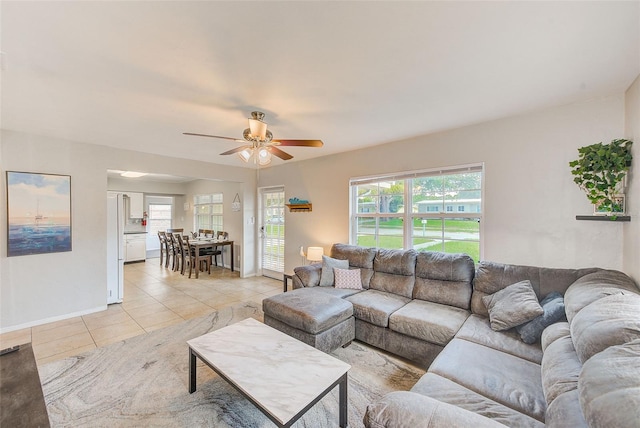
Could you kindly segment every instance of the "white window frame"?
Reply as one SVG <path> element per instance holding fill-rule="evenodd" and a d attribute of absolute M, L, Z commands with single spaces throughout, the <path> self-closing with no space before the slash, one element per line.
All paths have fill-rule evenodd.
<path fill-rule="evenodd" d="M 210 229 L 216 232 L 224 230 L 223 220 L 224 216 L 223 193 L 220 192 L 216 193 L 194 195 L 193 200 L 194 211 L 193 223 L 195 233 L 200 229 Z M 198 224 L 198 212 L 199 208 L 205 207 L 209 206 L 209 215 L 210 225 L 204 227 Z M 208 197 L 209 201 L 206 200 Z"/>
<path fill-rule="evenodd" d="M 413 248 L 413 221 L 414 217 L 441 219 L 464 218 L 477 218 L 480 224 L 479 231 L 479 247 L 480 259 L 482 259 L 484 251 L 483 226 L 484 200 L 485 187 L 484 182 L 485 172 L 484 163 L 471 164 L 422 170 L 395 173 L 383 175 L 350 178 L 350 223 L 349 228 L 350 232 L 349 241 L 352 245 L 357 243 L 357 233 L 358 217 L 375 218 L 377 230 L 380 218 L 387 217 L 403 217 L 403 249 Z M 460 174 L 467 172 L 481 172 L 481 191 L 480 212 L 471 211 L 458 212 L 453 210 L 448 212 L 446 202 L 442 210 L 417 213 L 405 209 L 403 213 L 390 213 L 367 212 L 357 213 L 358 207 L 357 203 L 358 197 L 356 189 L 358 185 L 377 182 L 405 180 L 404 189 L 404 206 L 413 207 L 412 188 L 412 179 L 430 176 L 436 176 Z"/>

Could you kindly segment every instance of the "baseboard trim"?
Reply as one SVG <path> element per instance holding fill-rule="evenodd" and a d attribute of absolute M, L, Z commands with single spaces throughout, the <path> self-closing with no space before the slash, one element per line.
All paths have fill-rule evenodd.
<path fill-rule="evenodd" d="M 0 328 L 0 334 L 8 333 L 14 331 L 59 321 L 80 316 L 86 315 L 97 312 L 103 311 L 107 309 L 107 305 L 103 305 L 94 308 L 67 314 L 51 317 L 17 325 L 4 328 Z"/>

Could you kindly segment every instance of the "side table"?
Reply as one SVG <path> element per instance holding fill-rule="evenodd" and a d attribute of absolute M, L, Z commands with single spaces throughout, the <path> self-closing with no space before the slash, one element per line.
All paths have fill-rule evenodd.
<path fill-rule="evenodd" d="M 286 273 L 286 271 L 283 275 L 283 292 L 287 292 L 288 280 L 291 280 L 292 282 L 292 278 L 294 274 L 295 273 Z"/>

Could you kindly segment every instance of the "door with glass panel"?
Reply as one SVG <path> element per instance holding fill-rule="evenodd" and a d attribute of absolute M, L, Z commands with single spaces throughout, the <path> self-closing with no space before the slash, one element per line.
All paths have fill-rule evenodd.
<path fill-rule="evenodd" d="M 261 217 L 260 228 L 261 250 L 260 259 L 261 263 L 262 275 L 281 280 L 284 270 L 285 238 L 285 199 L 283 187 L 274 187 L 270 188 L 262 188 L 259 193 L 260 197 L 260 207 Z"/>
<path fill-rule="evenodd" d="M 158 236 L 158 231 L 164 231 L 172 226 L 172 219 L 173 197 L 147 196 L 148 210 L 148 218 L 146 243 L 147 257 L 159 257 L 160 253 L 160 244 Z"/>

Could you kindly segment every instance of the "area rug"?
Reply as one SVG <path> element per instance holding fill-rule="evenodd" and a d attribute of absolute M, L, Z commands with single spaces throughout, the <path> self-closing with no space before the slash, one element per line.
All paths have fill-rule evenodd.
<path fill-rule="evenodd" d="M 47 364 L 39 368 L 51 427 L 274 427 L 273 423 L 232 387 L 200 362 L 197 371 L 197 392 L 188 394 L 188 340 L 250 317 L 263 321 L 263 314 L 257 304 L 247 303 L 224 308 L 209 315 L 139 336 L 76 356 Z M 348 421 L 350 427 L 363 427 L 362 419 L 367 405 L 388 392 L 410 389 L 425 371 L 407 362 L 357 342 L 353 342 L 350 346 L 333 351 L 333 356 L 351 365 L 348 389 Z M 338 387 L 331 392 L 292 426 L 314 428 L 338 426 Z"/>

